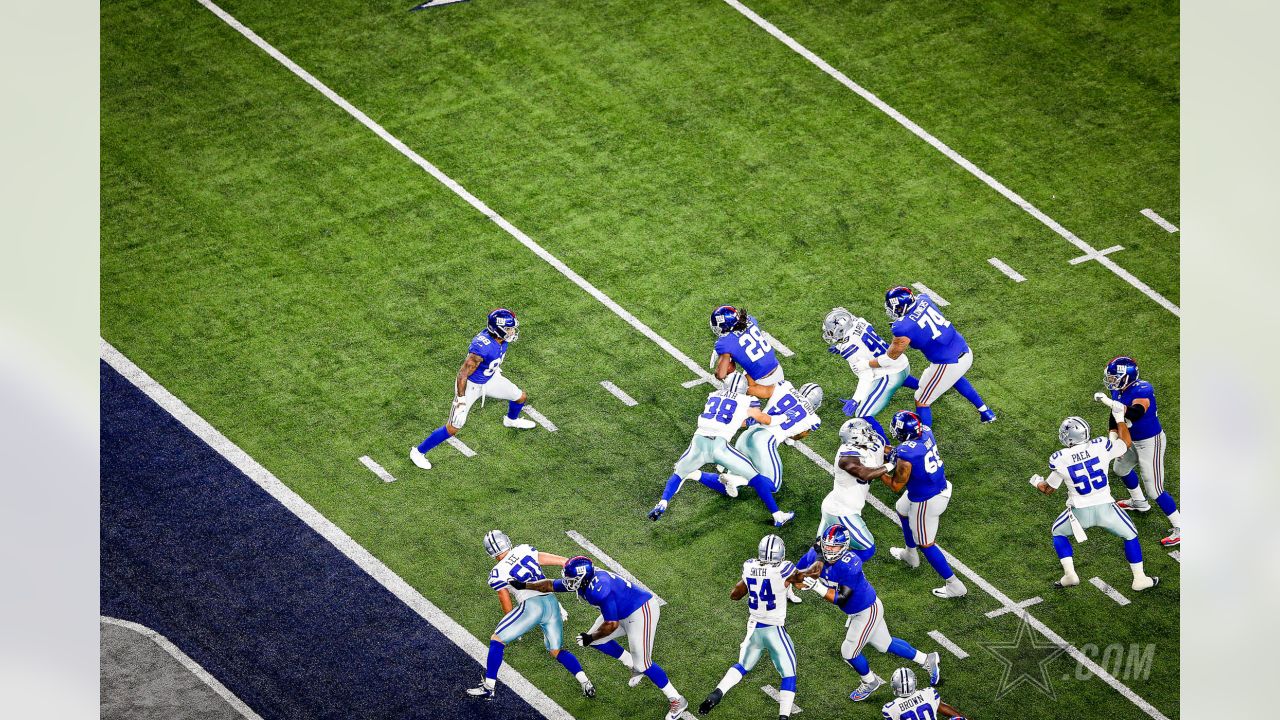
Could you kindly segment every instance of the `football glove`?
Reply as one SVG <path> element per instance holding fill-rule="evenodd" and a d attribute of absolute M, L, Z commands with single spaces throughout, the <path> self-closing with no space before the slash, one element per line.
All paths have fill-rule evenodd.
<path fill-rule="evenodd" d="M 801 589 L 808 590 L 813 590 L 818 583 L 818 579 L 814 577 L 806 577 L 802 582 Z"/>
<path fill-rule="evenodd" d="M 577 635 L 576 640 L 578 645 L 584 647 L 591 644 L 593 641 L 591 634 L 587 632 L 582 632 Z"/>
<path fill-rule="evenodd" d="M 511 588 L 518 590 L 524 590 L 527 585 L 524 581 L 514 579 L 510 579 L 507 583 Z"/>
<path fill-rule="evenodd" d="M 1036 474 L 1030 477 L 1029 482 L 1032 486 L 1038 489 L 1040 484 L 1040 483 L 1044 482 L 1044 478 L 1040 474 Z"/>
<path fill-rule="evenodd" d="M 857 407 L 858 403 L 852 398 L 847 399 L 843 398 L 838 399 L 843 403 L 842 410 L 847 417 L 854 417 L 857 411 Z"/>

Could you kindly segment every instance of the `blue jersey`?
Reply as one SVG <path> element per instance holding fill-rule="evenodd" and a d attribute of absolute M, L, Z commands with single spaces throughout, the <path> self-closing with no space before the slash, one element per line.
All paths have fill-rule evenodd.
<path fill-rule="evenodd" d="M 911 470 L 906 486 L 908 499 L 913 502 L 922 502 L 937 495 L 945 490 L 947 483 L 938 448 L 931 429 L 926 426 L 919 439 L 903 442 L 897 446 L 896 453 L 898 460 L 905 460 L 911 464 Z"/>
<path fill-rule="evenodd" d="M 507 343 L 496 340 L 485 330 L 474 336 L 469 347 L 469 353 L 474 354 L 482 358 L 481 362 L 467 379 L 471 383 L 486 384 L 492 376 L 498 372 L 508 347 Z"/>
<path fill-rule="evenodd" d="M 851 615 L 862 611 L 872 606 L 876 600 L 876 592 L 865 576 L 862 567 L 862 562 L 853 552 L 847 552 L 834 563 L 828 564 L 824 563 L 820 577 L 832 584 L 850 588 L 852 591 L 848 599 L 842 604 L 838 605 L 844 612 Z M 810 567 L 819 558 L 816 550 L 811 547 L 796 565 L 802 569 Z"/>
<path fill-rule="evenodd" d="M 1130 427 L 1131 438 L 1135 441 L 1147 439 L 1159 435 L 1163 430 L 1157 415 L 1157 405 L 1153 387 L 1150 383 L 1144 380 L 1135 382 L 1122 392 L 1112 391 L 1111 396 L 1113 400 L 1118 400 L 1124 403 L 1126 407 L 1131 406 L 1137 399 L 1145 399 L 1149 402 L 1149 406 L 1143 416 Z"/>
<path fill-rule="evenodd" d="M 605 621 L 619 621 L 631 615 L 653 597 L 651 593 L 608 571 L 596 570 L 590 583 L 579 588 L 578 594 L 592 605 L 598 608 Z"/>
<path fill-rule="evenodd" d="M 892 332 L 895 337 L 907 337 L 910 341 L 911 346 L 920 351 L 929 362 L 937 364 L 947 364 L 957 362 L 962 355 L 968 352 L 969 348 L 964 338 L 942 314 L 933 299 L 928 294 L 921 294 L 907 311 L 906 315 L 892 324 Z"/>
<path fill-rule="evenodd" d="M 757 380 L 767 376 L 779 367 L 779 362 L 769 341 L 764 336 L 754 316 L 749 316 L 747 326 L 744 330 L 730 332 L 720 337 L 714 346 L 717 356 L 728 353 L 736 364 L 740 367 L 752 378 Z"/>

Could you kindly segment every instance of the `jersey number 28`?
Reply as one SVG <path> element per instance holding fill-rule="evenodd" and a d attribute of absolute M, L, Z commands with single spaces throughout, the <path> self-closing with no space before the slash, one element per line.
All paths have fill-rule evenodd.
<path fill-rule="evenodd" d="M 758 360 L 773 349 L 770 344 L 757 325 L 753 325 L 749 331 L 739 336 L 739 343 L 748 358 L 753 362 Z"/>

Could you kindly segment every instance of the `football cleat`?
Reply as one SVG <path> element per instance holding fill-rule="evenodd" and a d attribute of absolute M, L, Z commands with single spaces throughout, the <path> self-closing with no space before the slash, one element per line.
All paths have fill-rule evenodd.
<path fill-rule="evenodd" d="M 632 674 L 628 680 L 628 686 L 632 688 L 638 687 L 642 683 L 646 676 L 643 671 L 637 671 L 633 669 Z"/>
<path fill-rule="evenodd" d="M 503 419 L 503 425 L 510 428 L 525 429 L 531 429 L 536 427 L 536 423 L 528 418 L 522 417 L 518 417 L 514 419 L 504 416 Z"/>
<path fill-rule="evenodd" d="M 706 715 L 719 704 L 724 695 L 719 688 L 715 688 L 704 700 L 698 708 L 698 715 Z"/>
<path fill-rule="evenodd" d="M 477 699 L 490 700 L 494 699 L 496 689 L 487 687 L 483 682 L 479 686 L 465 690 L 465 694 L 469 697 Z"/>
<path fill-rule="evenodd" d="M 688 701 L 682 696 L 678 696 L 677 698 L 669 701 L 669 710 L 666 716 L 666 720 L 677 720 L 680 716 L 688 707 Z"/>
<path fill-rule="evenodd" d="M 749 480 L 738 475 L 730 473 L 725 473 L 720 475 L 720 479 L 725 488 L 726 494 L 729 497 L 734 498 L 738 497 L 740 488 L 749 484 Z"/>
<path fill-rule="evenodd" d="M 920 563 L 918 555 L 914 548 L 909 548 L 890 547 L 890 553 L 893 558 L 903 562 L 910 567 L 914 568 L 918 567 Z"/>
<path fill-rule="evenodd" d="M 1174 526 L 1168 536 L 1160 540 L 1161 545 L 1165 547 L 1172 547 L 1180 545 L 1180 528 Z"/>
<path fill-rule="evenodd" d="M 1136 501 L 1129 499 L 1116 501 L 1116 505 L 1122 510 L 1129 512 L 1148 512 L 1152 508 L 1148 500 Z"/>
<path fill-rule="evenodd" d="M 594 699 L 596 696 L 596 691 L 592 683 L 588 680 L 581 682 L 581 689 L 583 696 L 589 699 Z"/>
<path fill-rule="evenodd" d="M 667 510 L 667 505 L 666 501 L 660 501 L 648 514 L 648 518 L 653 521 L 657 521 Z"/>
<path fill-rule="evenodd" d="M 431 469 L 432 465 L 425 455 L 415 447 L 411 448 L 410 458 L 414 465 L 422 469 L 427 470 Z"/>
<path fill-rule="evenodd" d="M 995 422 L 997 418 L 994 412 L 989 408 L 980 412 L 980 420 L 982 424 L 987 424 Z"/>
<path fill-rule="evenodd" d="M 849 699 L 855 702 L 860 702 L 866 699 L 877 689 L 884 684 L 884 680 L 877 675 L 873 675 L 872 681 L 864 681 L 850 694 Z"/>
<path fill-rule="evenodd" d="M 923 667 L 929 672 L 930 682 L 930 686 L 936 686 L 940 680 L 940 655 L 937 651 L 927 654 Z"/>
<path fill-rule="evenodd" d="M 1132 589 L 1135 591 L 1143 591 L 1154 587 L 1158 585 L 1160 581 L 1160 577 L 1150 576 L 1146 576 L 1140 580 L 1136 578 L 1131 585 Z"/>
<path fill-rule="evenodd" d="M 932 589 L 932 593 L 937 597 L 946 599 L 962 597 L 967 594 L 967 588 L 958 577 L 953 576 L 951 579 L 947 580 L 943 587 Z"/>
<path fill-rule="evenodd" d="M 774 519 L 774 526 L 779 528 L 784 526 L 794 518 L 795 513 L 790 511 L 783 511 L 781 514 L 781 519 Z"/>

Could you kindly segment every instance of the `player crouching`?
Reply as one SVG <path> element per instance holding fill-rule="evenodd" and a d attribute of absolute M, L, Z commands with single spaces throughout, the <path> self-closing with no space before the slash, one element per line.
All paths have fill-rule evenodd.
<path fill-rule="evenodd" d="M 928 687 L 918 690 L 915 675 L 911 669 L 903 667 L 895 671 L 891 678 L 891 685 L 897 698 L 885 704 L 882 709 L 882 714 L 885 720 L 924 720 L 940 716 L 954 720 L 966 720 L 958 710 L 942 701 L 936 688 Z"/>

